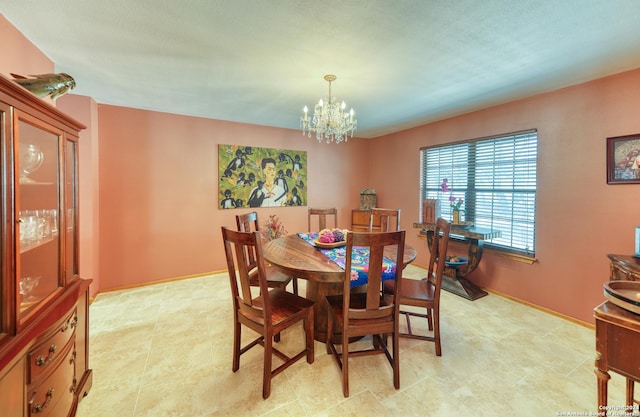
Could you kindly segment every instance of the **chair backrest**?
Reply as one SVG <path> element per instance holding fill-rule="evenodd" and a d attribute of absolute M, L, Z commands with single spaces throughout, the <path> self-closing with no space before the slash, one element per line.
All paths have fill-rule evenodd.
<path fill-rule="evenodd" d="M 254 212 L 250 212 L 236 216 L 237 231 L 247 232 L 260 231 L 257 212 L 253 211 Z"/>
<path fill-rule="evenodd" d="M 445 268 L 445 264 L 451 226 L 451 224 L 442 218 L 438 218 L 436 224 L 433 235 L 433 238 L 430 250 L 430 258 L 428 270 L 428 275 L 427 279 L 433 284 L 435 289 L 434 298 L 435 302 L 438 302 L 443 277 Z"/>
<path fill-rule="evenodd" d="M 337 228 L 337 208 L 308 208 L 308 231 L 312 233 L 312 216 L 318 216 L 318 231 L 320 231 L 327 228 L 327 216 L 333 216 L 333 228 Z"/>
<path fill-rule="evenodd" d="M 234 308 L 239 313 L 253 318 L 260 317 L 266 322 L 271 318 L 271 307 L 268 296 L 264 296 L 259 304 L 256 304 L 251 292 L 250 276 L 257 275 L 261 295 L 266 295 L 268 290 L 264 259 L 262 252 L 261 238 L 259 232 L 241 232 L 222 227 L 222 233 Z M 246 254 L 252 254 L 251 258 L 256 260 L 254 267 L 248 262 Z"/>
<path fill-rule="evenodd" d="M 366 306 L 356 309 L 349 306 L 349 296 L 343 296 L 344 326 L 347 327 L 349 320 L 383 319 L 390 317 L 398 318 L 399 308 L 397 301 L 397 295 L 401 290 L 395 291 L 390 303 L 381 304 L 381 292 L 383 269 L 384 248 L 388 246 L 394 246 L 396 250 L 395 256 L 388 258 L 395 263 L 394 277 L 396 284 L 400 285 L 403 266 L 405 239 L 405 231 L 383 233 L 362 233 L 348 232 L 346 240 L 345 274 L 343 294 L 350 294 L 351 269 L 353 261 L 352 256 L 354 247 L 369 247 L 367 294 Z"/>
<path fill-rule="evenodd" d="M 253 211 L 245 214 L 237 215 L 236 216 L 237 231 L 242 232 L 260 232 L 257 212 Z M 257 262 L 254 251 L 245 251 L 246 261 L 252 270 L 256 266 Z"/>
<path fill-rule="evenodd" d="M 374 222 L 374 218 L 377 217 L 380 219 L 380 232 L 401 231 L 400 222 L 400 215 L 401 209 L 370 208 L 369 232 L 373 232 Z"/>

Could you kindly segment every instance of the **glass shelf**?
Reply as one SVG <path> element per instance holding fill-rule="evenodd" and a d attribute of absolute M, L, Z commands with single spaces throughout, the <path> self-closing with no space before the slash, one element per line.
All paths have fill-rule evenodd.
<path fill-rule="evenodd" d="M 37 248 L 52 242 L 56 242 L 57 240 L 57 232 L 56 234 L 45 238 L 39 239 L 33 242 L 25 243 L 21 242 L 20 245 L 20 252 L 21 254 Z"/>

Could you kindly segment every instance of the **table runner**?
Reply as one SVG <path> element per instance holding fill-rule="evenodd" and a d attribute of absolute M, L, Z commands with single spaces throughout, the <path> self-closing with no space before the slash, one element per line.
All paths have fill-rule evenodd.
<path fill-rule="evenodd" d="M 369 248 L 354 246 L 352 254 L 351 288 L 366 284 L 368 279 Z M 309 233 L 297 233 L 299 237 L 323 253 L 329 259 L 335 263 L 341 268 L 345 269 L 346 246 L 328 249 L 316 247 L 312 241 L 318 238 L 318 233 L 313 232 Z M 394 279 L 395 275 L 395 262 L 383 257 L 382 274 L 382 280 Z"/>

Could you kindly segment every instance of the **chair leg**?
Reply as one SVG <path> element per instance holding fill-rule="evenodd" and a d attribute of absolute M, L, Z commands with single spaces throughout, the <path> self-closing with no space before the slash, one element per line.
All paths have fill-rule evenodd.
<path fill-rule="evenodd" d="M 393 369 L 394 387 L 399 390 L 400 387 L 400 374 L 399 351 L 399 330 L 400 329 L 396 328 L 392 336 L 393 352 Z"/>
<path fill-rule="evenodd" d="M 299 295 L 298 288 L 298 281 L 296 277 L 293 277 L 292 282 L 293 287 L 293 291 L 295 295 Z"/>
<path fill-rule="evenodd" d="M 232 365 L 232 371 L 235 372 L 239 369 L 240 354 L 241 346 L 240 348 L 241 338 L 241 324 L 235 319 L 234 326 L 233 356 Z"/>
<path fill-rule="evenodd" d="M 272 338 L 270 334 L 269 337 L 264 337 L 264 352 L 263 375 L 263 399 L 267 399 L 270 395 L 270 391 L 272 372 Z"/>
<path fill-rule="evenodd" d="M 314 361 L 314 325 L 313 308 L 310 308 L 307 316 L 304 322 L 304 328 L 306 336 L 307 358 L 307 362 L 311 365 Z"/>
<path fill-rule="evenodd" d="M 328 316 L 327 328 L 326 339 L 326 353 L 331 355 L 332 351 L 331 346 L 333 334 L 333 320 L 331 319 L 331 315 L 330 313 L 326 316 Z"/>
<path fill-rule="evenodd" d="M 349 353 L 348 345 L 349 343 L 348 339 L 346 335 L 345 329 L 342 329 L 342 365 L 343 393 L 344 397 L 349 397 L 348 365 Z"/>
<path fill-rule="evenodd" d="M 436 353 L 437 356 L 442 356 L 441 347 L 440 332 L 439 313 L 440 312 L 433 308 L 431 316 L 432 315 L 433 316 L 434 328 L 434 338 Z"/>

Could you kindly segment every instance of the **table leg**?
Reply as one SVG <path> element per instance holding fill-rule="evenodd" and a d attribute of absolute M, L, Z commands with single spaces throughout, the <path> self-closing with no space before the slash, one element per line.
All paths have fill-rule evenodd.
<path fill-rule="evenodd" d="M 629 409 L 625 411 L 631 411 L 633 410 L 634 402 L 634 380 L 627 378 L 626 381 L 626 404 L 629 408 Z"/>
<path fill-rule="evenodd" d="M 464 277 L 476 269 L 482 257 L 484 244 L 482 240 L 467 238 L 468 244 L 468 251 L 467 264 L 457 268 L 446 268 L 455 273 L 451 274 L 444 274 L 443 279 L 442 288 L 447 291 L 473 301 L 489 294 Z M 434 231 L 427 231 L 426 233 L 429 248 L 431 249 Z"/>
<path fill-rule="evenodd" d="M 442 289 L 472 301 L 485 296 L 489 294 L 464 277 L 456 276 L 443 275 Z"/>
<path fill-rule="evenodd" d="M 322 282 L 309 280 L 307 283 L 307 289 L 306 298 L 314 301 L 314 336 L 315 340 L 325 343 L 327 339 L 328 311 L 326 303 L 324 299 L 326 295 L 338 295 L 343 293 L 343 284 L 335 282 Z M 352 289 L 352 292 L 359 292 L 366 291 L 366 284 Z M 336 341 L 334 337 L 334 343 L 340 344 L 342 340 L 338 337 Z M 350 338 L 350 342 L 360 339 L 360 337 Z"/>
<path fill-rule="evenodd" d="M 608 394 L 607 391 L 607 387 L 610 376 L 607 372 L 596 368 L 595 373 L 597 377 L 598 403 L 598 413 L 602 412 L 606 412 L 607 402 L 607 398 Z"/>
<path fill-rule="evenodd" d="M 324 299 L 326 295 L 331 295 L 342 294 L 343 283 L 323 282 L 309 280 L 307 283 L 307 290 L 306 297 L 315 302 L 314 307 L 314 331 L 315 339 L 321 342 L 326 342 L 327 334 L 327 328 L 328 312 L 326 303 Z"/>

